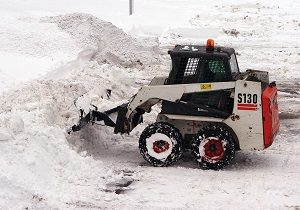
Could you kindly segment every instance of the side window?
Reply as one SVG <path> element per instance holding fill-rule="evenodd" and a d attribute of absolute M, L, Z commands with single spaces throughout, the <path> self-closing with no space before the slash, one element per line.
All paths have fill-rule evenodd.
<path fill-rule="evenodd" d="M 207 74 L 206 76 L 209 80 L 211 82 L 220 82 L 227 81 L 228 79 L 228 77 L 227 77 L 224 65 L 223 60 L 210 60 L 208 63 L 208 64 L 210 71 L 209 71 L 212 78 L 210 79 L 208 78 L 210 78 Z"/>
<path fill-rule="evenodd" d="M 191 76 L 196 75 L 197 67 L 200 59 L 198 58 L 188 58 L 188 61 L 185 69 L 184 76 Z"/>
<path fill-rule="evenodd" d="M 230 60 L 230 64 L 232 73 L 238 73 L 239 71 L 237 63 L 235 54 L 232 54 Z"/>
<path fill-rule="evenodd" d="M 209 67 L 212 72 L 216 74 L 224 74 L 224 76 L 226 72 L 225 71 L 224 65 L 222 60 L 210 60 L 209 63 Z"/>

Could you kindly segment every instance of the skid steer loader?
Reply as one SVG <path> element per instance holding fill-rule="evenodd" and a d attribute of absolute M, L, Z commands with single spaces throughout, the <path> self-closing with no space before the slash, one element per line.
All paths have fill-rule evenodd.
<path fill-rule="evenodd" d="M 234 49 L 214 46 L 214 40 L 208 39 L 206 46 L 192 45 L 178 45 L 168 52 L 172 60 L 172 66 L 168 77 L 155 77 L 148 86 L 143 86 L 129 102 L 104 112 L 99 112 L 96 108 L 87 113 L 80 109 L 80 121 L 70 129 L 74 132 L 87 125 L 102 121 L 105 125 L 114 127 L 114 133 L 128 133 L 143 121 L 142 115 L 146 112 L 150 112 L 153 105 L 161 102 L 161 110 L 157 117 L 157 121 L 144 129 L 139 140 L 139 149 L 141 154 L 146 161 L 155 166 L 168 166 L 180 158 L 184 148 L 190 149 L 200 167 L 204 169 L 220 169 L 228 165 L 235 155 L 235 150 L 263 150 L 272 144 L 279 129 L 279 124 L 276 82 L 269 83 L 268 71 L 249 70 L 240 73 Z M 117 112 L 117 117 L 115 121 L 109 116 Z"/>

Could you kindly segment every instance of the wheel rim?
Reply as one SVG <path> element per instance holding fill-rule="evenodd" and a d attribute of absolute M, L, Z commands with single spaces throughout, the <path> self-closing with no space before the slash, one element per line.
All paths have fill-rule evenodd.
<path fill-rule="evenodd" d="M 217 138 L 212 137 L 205 139 L 207 140 L 203 146 L 204 150 L 204 158 L 208 160 L 218 161 L 222 159 L 224 155 L 225 151 L 223 141 Z"/>
<path fill-rule="evenodd" d="M 170 145 L 167 141 L 161 140 L 157 141 L 156 140 L 153 144 L 153 148 L 154 152 L 159 153 L 161 153 L 167 151 L 169 149 Z"/>
<path fill-rule="evenodd" d="M 160 160 L 164 160 L 172 153 L 173 147 L 172 139 L 166 135 L 161 133 L 155 133 L 148 138 L 146 139 L 146 143 L 147 153 L 153 158 Z"/>

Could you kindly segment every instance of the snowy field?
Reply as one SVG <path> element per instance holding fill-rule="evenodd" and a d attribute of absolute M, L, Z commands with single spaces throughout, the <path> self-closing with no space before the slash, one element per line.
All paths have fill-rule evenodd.
<path fill-rule="evenodd" d="M 128 0 L 56 0 L 0 0 L 0 189 L 0 209 L 24 210 L 65 209 L 83 210 L 88 209 L 282 209 L 300 210 L 300 6 L 298 0 L 270 1 L 230 0 L 226 1 L 190 0 L 135 0 L 135 14 L 128 17 Z M 78 113 L 73 103 L 74 99 L 84 95 L 93 101 L 110 107 L 125 101 L 135 94 L 142 85 L 147 84 L 155 76 L 168 75 L 170 62 L 166 51 L 176 44 L 192 43 L 204 44 L 207 38 L 214 38 L 217 44 L 236 48 L 240 69 L 244 71 L 249 68 L 269 71 L 271 80 L 276 80 L 279 88 L 279 99 L 281 127 L 275 142 L 269 149 L 262 151 L 239 151 L 231 166 L 219 171 L 200 170 L 187 151 L 175 165 L 164 168 L 152 167 L 143 160 L 138 150 L 138 137 L 147 124 L 154 122 L 157 110 L 147 115 L 144 123 L 140 125 L 129 135 L 114 135 L 112 129 L 100 126 L 88 127 L 79 132 L 68 135 L 65 130 L 78 120 Z M 113 89 L 111 99 L 102 98 L 105 88 Z"/>

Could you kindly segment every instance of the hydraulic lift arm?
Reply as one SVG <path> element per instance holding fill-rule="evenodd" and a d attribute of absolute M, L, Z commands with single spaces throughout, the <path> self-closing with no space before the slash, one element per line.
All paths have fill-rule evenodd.
<path fill-rule="evenodd" d="M 223 90 L 234 89 L 236 82 L 232 81 L 230 82 L 204 83 L 185 84 L 167 85 L 155 85 L 143 86 L 133 98 L 130 102 L 106 111 L 102 112 L 95 110 L 90 111 L 84 118 L 82 114 L 81 115 L 79 122 L 70 129 L 70 131 L 77 131 L 89 123 L 93 123 L 103 121 L 105 125 L 109 126 L 114 127 L 114 133 L 128 133 L 135 127 L 142 122 L 142 115 L 146 112 L 150 112 L 152 106 L 156 104 L 162 100 L 173 102 L 179 102 L 183 94 L 190 93 L 214 91 Z M 116 112 L 118 113 L 116 122 L 114 122 L 110 119 L 109 115 Z"/>

